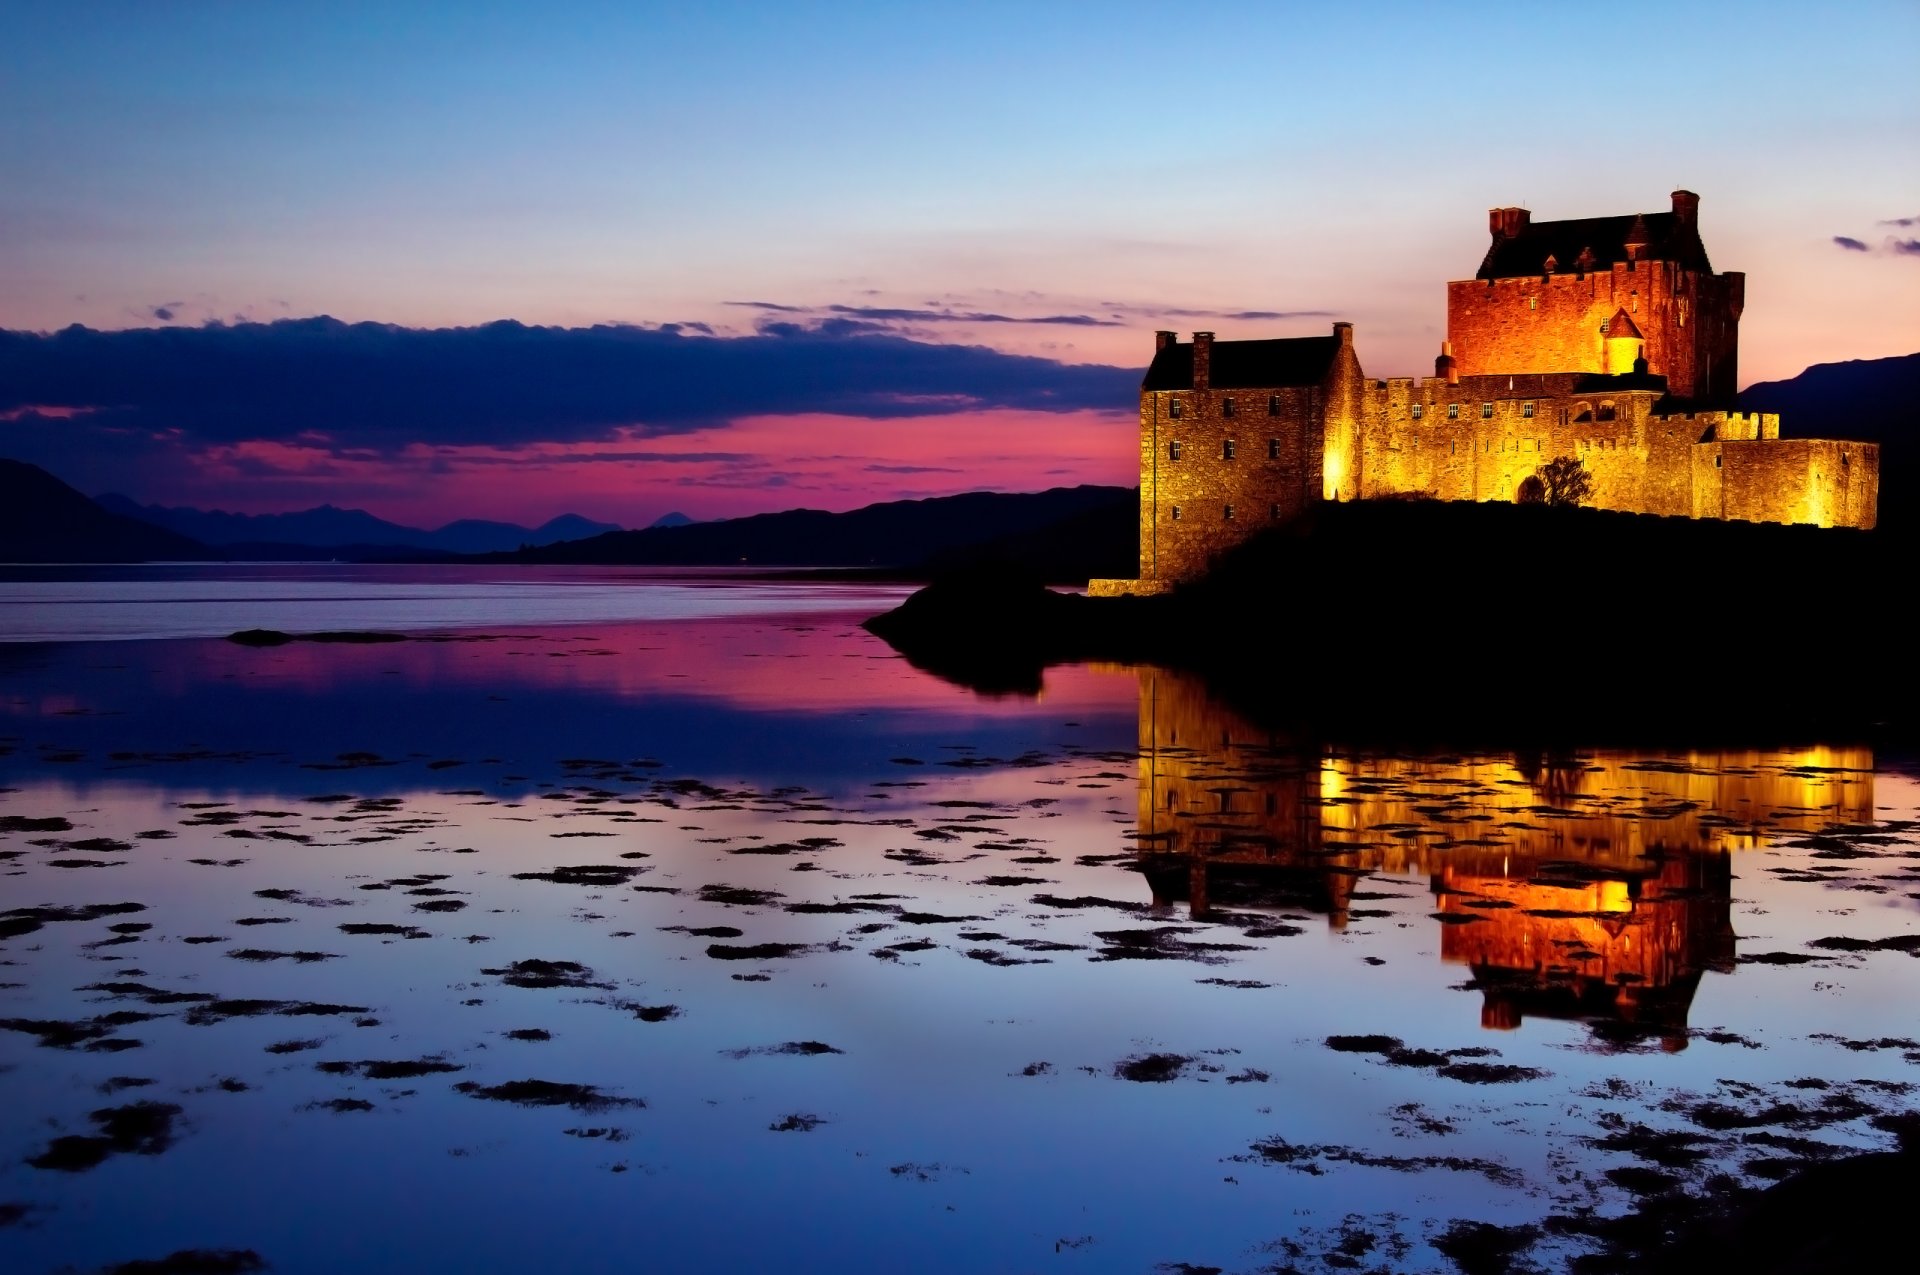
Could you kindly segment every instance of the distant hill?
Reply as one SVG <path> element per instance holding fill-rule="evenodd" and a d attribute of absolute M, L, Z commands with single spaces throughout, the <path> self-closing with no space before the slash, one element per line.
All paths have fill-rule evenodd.
<path fill-rule="evenodd" d="M 107 510 L 39 467 L 23 462 L 0 459 L 0 562 L 104 562 L 205 560 L 216 556 L 204 544 L 166 529 Z"/>
<path fill-rule="evenodd" d="M 714 566 L 726 565 L 905 568 L 970 564 L 984 558 L 1021 563 L 1053 580 L 1080 579 L 1109 570 L 1122 575 L 1134 575 L 1138 533 L 1137 492 L 1130 488 L 1079 486 L 1026 494 L 981 493 L 875 504 L 843 514 L 803 509 L 712 522 L 615 532 L 585 540 L 503 555 L 503 560 L 548 563 Z M 1101 563 L 1100 570 L 1088 570 L 1087 562 Z"/>
<path fill-rule="evenodd" d="M 1814 365 L 1791 379 L 1754 384 L 1738 397 L 1742 410 L 1781 413 L 1783 434 L 1789 437 L 1850 439 L 1876 443 L 1881 446 L 1881 492 L 1879 508 L 1881 526 L 1904 533 L 1920 526 L 1920 426 L 1920 354 Z"/>
<path fill-rule="evenodd" d="M 430 531 L 393 523 L 361 510 L 324 505 L 303 511 L 257 515 L 194 508 L 139 504 L 122 494 L 99 496 L 98 504 L 110 511 L 149 522 L 213 546 L 258 546 L 280 550 L 295 547 L 354 550 L 352 556 L 365 557 L 368 551 L 402 549 L 468 554 L 513 550 L 525 545 L 543 545 L 620 530 L 618 524 L 594 521 L 575 514 L 564 514 L 534 528 L 503 522 L 467 518 Z"/>
<path fill-rule="evenodd" d="M 662 515 L 651 522 L 648 528 L 658 528 L 690 525 L 698 521 L 683 513 L 676 510 Z"/>

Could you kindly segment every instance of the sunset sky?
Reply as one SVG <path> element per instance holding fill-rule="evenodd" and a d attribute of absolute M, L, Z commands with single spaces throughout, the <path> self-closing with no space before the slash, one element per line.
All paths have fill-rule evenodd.
<path fill-rule="evenodd" d="M 1748 272 L 1741 364 L 1746 382 L 1791 376 L 1813 363 L 1920 351 L 1920 5 L 1893 3 L 1538 6 L 1187 4 L 11 4 L 0 13 L 0 454 L 39 462 L 84 491 L 261 513 L 330 502 L 421 525 L 472 515 L 536 522 L 566 510 L 637 526 L 672 508 L 703 517 L 964 491 L 1135 481 L 1134 390 L 1159 326 L 1242 337 L 1312 334 L 1350 319 L 1369 375 L 1428 373 L 1444 322 L 1444 282 L 1471 275 L 1485 249 L 1487 207 L 1522 203 L 1540 220 L 1665 209 L 1676 185 L 1700 192 L 1703 233 L 1716 268 Z"/>

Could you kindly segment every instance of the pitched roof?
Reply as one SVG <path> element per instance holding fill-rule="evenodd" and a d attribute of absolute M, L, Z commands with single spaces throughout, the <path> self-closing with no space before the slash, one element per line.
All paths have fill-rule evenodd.
<path fill-rule="evenodd" d="M 1213 342 L 1209 384 L 1216 389 L 1270 389 L 1317 385 L 1324 380 L 1341 344 L 1337 336 Z M 1187 390 L 1193 386 L 1193 344 L 1184 342 L 1159 349 L 1142 382 L 1143 391 Z"/>
<path fill-rule="evenodd" d="M 1610 338 L 1624 338 L 1641 339 L 1643 334 L 1623 307 L 1617 310 L 1615 315 L 1609 320 L 1606 335 Z"/>
<path fill-rule="evenodd" d="M 1497 233 L 1475 277 L 1482 279 L 1512 278 L 1543 274 L 1548 257 L 1556 258 L 1558 270 L 1572 270 L 1584 249 L 1590 252 L 1596 270 L 1629 260 L 1629 243 L 1644 243 L 1641 259 L 1667 261 L 1710 273 L 1712 268 L 1696 228 L 1668 211 L 1548 222 L 1531 222 L 1512 238 Z"/>

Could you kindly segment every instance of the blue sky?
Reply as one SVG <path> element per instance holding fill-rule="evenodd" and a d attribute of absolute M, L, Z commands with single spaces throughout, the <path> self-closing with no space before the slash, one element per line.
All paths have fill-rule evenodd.
<path fill-rule="evenodd" d="M 1810 363 L 1920 349 L 1920 255 L 1898 252 L 1920 210 L 1920 8 L 1907 2 L 1809 8 L 1774 4 L 1473 7 L 1402 4 L 1286 5 L 6 4 L 0 21 L 0 328 L 125 327 L 328 315 L 414 326 L 694 322 L 744 336 L 767 316 L 736 301 L 1032 317 L 1100 314 L 1104 326 L 892 319 L 903 335 L 1075 362 L 1142 364 L 1155 326 L 1217 328 L 1224 337 L 1319 332 L 1331 313 L 1353 320 L 1369 373 L 1422 372 L 1443 327 L 1443 284 L 1478 265 L 1488 206 L 1523 202 L 1541 219 L 1664 208 L 1675 185 L 1701 192 L 1703 229 L 1716 266 L 1750 274 L 1741 366 L 1749 380 L 1791 375 Z M 1241 324 L 1180 311 L 1305 313 Z"/>

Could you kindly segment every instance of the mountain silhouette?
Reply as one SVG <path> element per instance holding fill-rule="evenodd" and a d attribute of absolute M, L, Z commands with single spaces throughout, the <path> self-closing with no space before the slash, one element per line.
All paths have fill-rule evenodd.
<path fill-rule="evenodd" d="M 1024 494 L 976 493 L 874 504 L 845 513 L 800 509 L 718 521 L 617 532 L 506 555 L 505 561 L 631 565 L 955 568 L 992 561 L 1012 564 L 1054 580 L 1083 580 L 1094 574 L 1134 575 L 1137 571 L 1138 499 L 1135 489 L 1086 485 Z"/>
<path fill-rule="evenodd" d="M 486 553 L 584 538 L 619 529 L 619 524 L 595 521 L 576 514 L 559 515 L 534 529 L 502 521 L 463 519 L 429 530 L 389 522 L 362 510 L 340 508 L 329 504 L 295 512 L 251 515 L 216 510 L 139 504 L 122 494 L 101 495 L 97 503 L 110 511 L 149 522 L 214 546 L 276 546 L 324 549 L 386 547 L 460 554 Z"/>
<path fill-rule="evenodd" d="M 105 562 L 205 560 L 215 556 L 205 545 L 169 530 L 106 509 L 38 466 L 0 458 L 0 560 L 12 562 Z"/>

